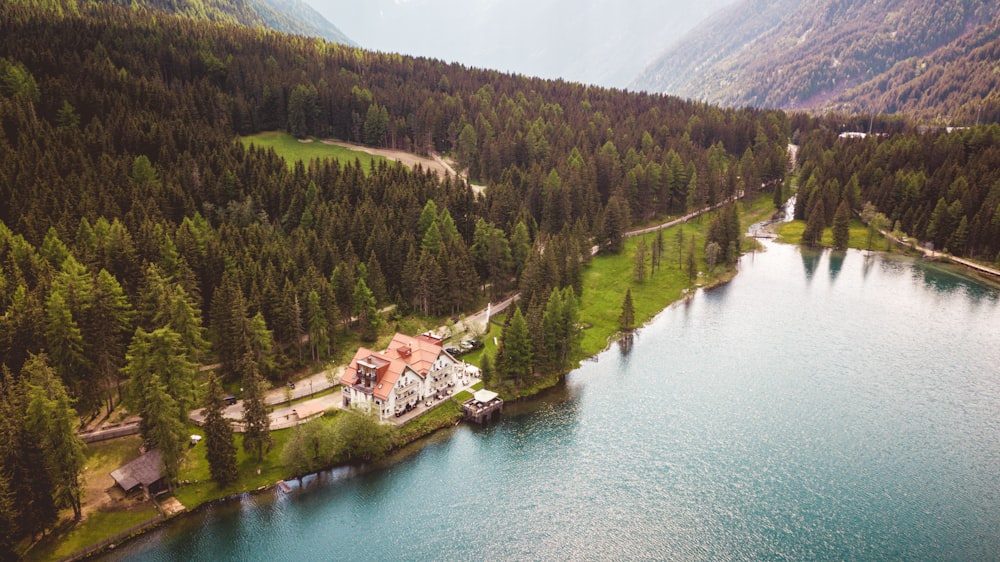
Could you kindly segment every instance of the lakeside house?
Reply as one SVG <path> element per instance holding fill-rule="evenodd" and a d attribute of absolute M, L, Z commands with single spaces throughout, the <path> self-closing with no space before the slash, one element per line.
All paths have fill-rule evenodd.
<path fill-rule="evenodd" d="M 404 413 L 415 407 L 424 400 L 435 400 L 450 394 L 457 381 L 467 370 L 466 364 L 456 359 L 441 346 L 442 339 L 428 332 L 415 337 L 396 333 L 385 351 L 377 352 L 360 347 L 341 377 L 344 408 L 359 405 L 368 409 L 376 409 L 381 419 Z"/>

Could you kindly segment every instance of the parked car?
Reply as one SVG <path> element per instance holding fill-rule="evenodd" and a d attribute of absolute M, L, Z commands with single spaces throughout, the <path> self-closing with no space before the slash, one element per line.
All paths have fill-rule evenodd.
<path fill-rule="evenodd" d="M 463 353 L 460 349 L 453 347 L 449 347 L 444 350 L 448 353 L 453 356 L 458 356 L 462 354 Z"/>
<path fill-rule="evenodd" d="M 291 381 L 288 382 L 288 387 L 293 390 L 295 389 L 295 383 Z"/>
<path fill-rule="evenodd" d="M 237 398 L 233 395 L 228 395 L 223 398 L 224 402 L 228 405 L 235 405 L 237 401 Z"/>

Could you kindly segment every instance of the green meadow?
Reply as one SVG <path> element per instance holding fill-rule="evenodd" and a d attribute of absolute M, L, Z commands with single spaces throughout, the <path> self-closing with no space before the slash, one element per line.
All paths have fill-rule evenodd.
<path fill-rule="evenodd" d="M 378 163 L 385 162 L 386 158 L 338 146 L 326 144 L 313 139 L 308 142 L 303 142 L 288 133 L 277 131 L 269 131 L 239 138 L 247 146 L 253 145 L 264 148 L 271 148 L 291 166 L 298 162 L 307 163 L 314 159 L 332 159 L 341 162 L 353 162 L 356 158 L 362 165 L 363 169 L 367 171 L 373 162 Z"/>

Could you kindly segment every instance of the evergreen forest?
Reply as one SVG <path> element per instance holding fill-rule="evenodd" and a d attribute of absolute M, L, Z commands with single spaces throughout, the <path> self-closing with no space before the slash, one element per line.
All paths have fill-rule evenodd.
<path fill-rule="evenodd" d="M 869 201 L 904 230 L 962 255 L 1000 260 L 1000 126 L 931 134 L 897 121 L 886 135 L 849 143 L 837 138 L 838 120 L 749 108 L 724 108 L 677 98 L 537 79 L 357 48 L 260 29 L 174 17 L 105 3 L 0 3 L 0 365 L 0 549 L 51 528 L 61 507 L 79 512 L 79 445 L 71 432 L 124 404 L 143 415 L 143 437 L 151 446 L 173 439 L 189 410 L 201 406 L 208 377 L 198 366 L 216 364 L 220 383 L 256 389 L 262 380 L 281 381 L 293 370 L 330 359 L 347 333 L 369 343 L 377 338 L 384 308 L 395 304 L 397 314 L 444 317 L 474 310 L 520 290 L 528 321 L 516 311 L 518 325 L 549 322 L 542 309 L 571 309 L 592 247 L 615 253 L 629 227 L 763 191 L 780 193 L 789 169 L 787 143 L 798 138 L 802 214 L 823 203 L 826 225 L 843 199 L 857 212 Z M 290 165 L 273 151 L 244 146 L 238 136 L 281 129 L 301 138 L 332 138 L 425 154 L 448 153 L 486 190 L 477 196 L 463 180 L 401 165 L 318 160 Z M 713 236 L 714 254 L 733 264 L 738 257 L 738 219 L 726 220 Z M 566 368 L 569 350 L 556 344 L 541 366 Z M 533 368 L 517 364 L 518 379 Z"/>

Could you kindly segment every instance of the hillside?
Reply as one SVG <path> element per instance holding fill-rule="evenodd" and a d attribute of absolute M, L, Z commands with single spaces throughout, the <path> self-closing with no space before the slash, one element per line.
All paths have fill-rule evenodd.
<path fill-rule="evenodd" d="M 190 18 L 253 27 L 263 27 L 286 33 L 320 38 L 347 45 L 355 45 L 347 36 L 310 6 L 301 0 L 104 0 L 109 3 L 124 6 L 139 6 Z"/>
<path fill-rule="evenodd" d="M 826 104 L 826 108 L 846 112 L 868 111 L 872 108 L 888 113 L 905 113 L 916 117 L 925 122 L 945 126 L 966 126 L 977 122 L 984 123 L 1000 122 L 1000 17 L 955 41 L 936 50 L 928 56 L 905 59 L 881 75 L 839 95 Z"/>
<path fill-rule="evenodd" d="M 935 64 L 944 65 L 948 57 L 961 56 L 967 42 L 973 41 L 978 29 L 992 21 L 1000 12 L 997 2 L 984 0 L 951 0 L 940 2 L 909 0 L 888 0 L 881 2 L 821 0 L 745 0 L 695 29 L 676 47 L 666 52 L 635 81 L 636 86 L 729 105 L 809 109 L 826 108 L 832 100 L 844 107 L 855 95 L 847 91 L 868 92 L 884 88 L 891 79 L 882 76 L 898 64 L 913 58 L 930 58 Z M 903 85 L 905 73 L 897 68 L 891 81 Z M 885 108 L 866 106 L 865 110 L 890 111 L 894 103 L 887 103 Z M 869 94 L 867 101 L 877 101 Z"/>
<path fill-rule="evenodd" d="M 745 0 L 721 9 L 696 27 L 646 67 L 630 86 L 640 90 L 664 92 L 699 99 L 707 99 L 708 95 L 692 89 L 689 84 L 698 79 L 702 72 L 711 72 L 714 67 L 778 25 L 787 15 L 801 4 L 804 0 Z M 716 86 L 723 87 L 726 83 L 723 78 Z"/>

